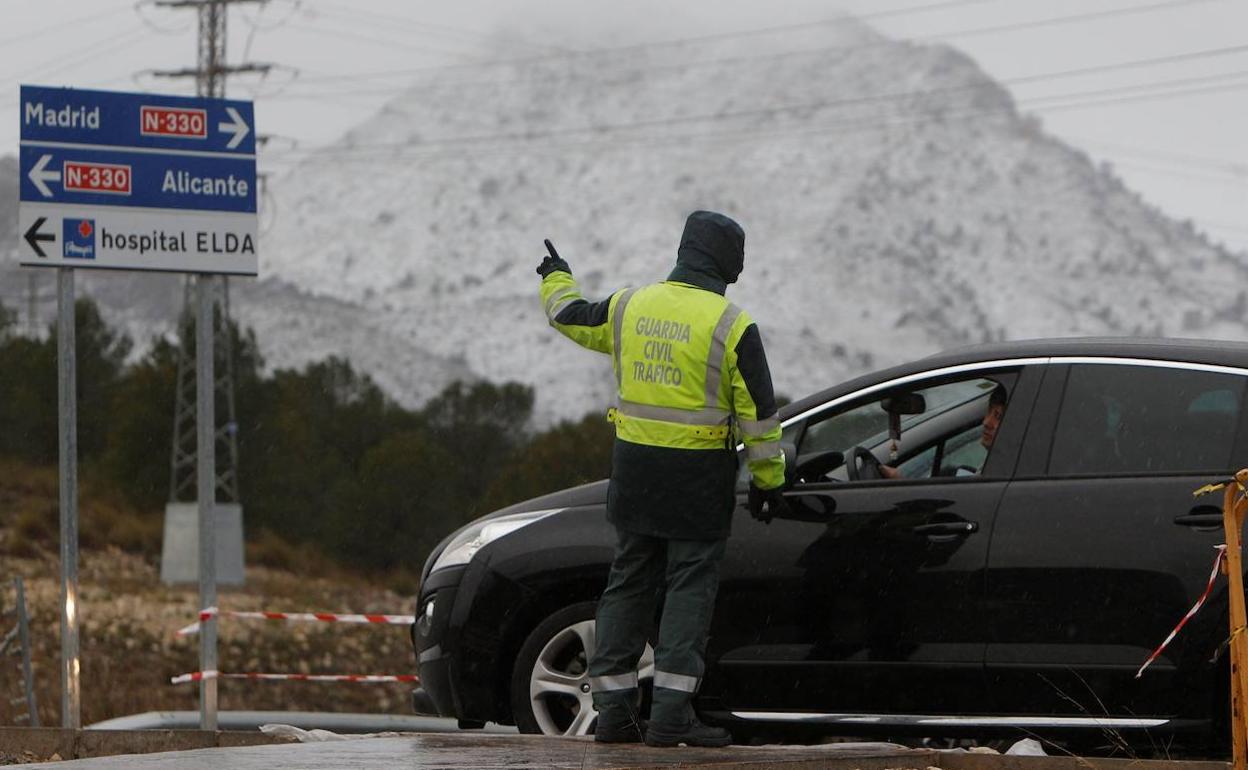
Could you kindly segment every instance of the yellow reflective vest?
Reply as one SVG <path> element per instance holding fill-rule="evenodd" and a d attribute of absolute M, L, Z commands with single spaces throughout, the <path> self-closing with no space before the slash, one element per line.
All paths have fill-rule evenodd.
<path fill-rule="evenodd" d="M 641 445 L 686 450 L 725 450 L 741 440 L 755 485 L 767 490 L 784 484 L 784 457 L 780 445 L 781 428 L 774 413 L 761 416 L 737 364 L 737 344 L 753 322 L 749 315 L 719 294 L 683 282 L 668 281 L 613 293 L 602 323 L 564 324 L 555 319 L 569 305 L 584 299 L 572 275 L 558 270 L 543 278 L 540 295 L 549 322 L 555 329 L 584 347 L 612 356 L 619 400 L 609 412 L 619 440 Z"/>

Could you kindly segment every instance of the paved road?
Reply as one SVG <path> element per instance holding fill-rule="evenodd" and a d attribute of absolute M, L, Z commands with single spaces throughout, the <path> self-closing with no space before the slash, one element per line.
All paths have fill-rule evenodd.
<path fill-rule="evenodd" d="M 443 733 L 298 744 L 209 749 L 141 755 L 129 755 L 33 765 L 14 765 L 35 770 L 216 770 L 294 770 L 423 770 L 442 767 L 447 770 L 486 770 L 497 769 L 616 770 L 680 765 L 684 770 L 701 767 L 723 770 L 768 768 L 802 770 L 876 770 L 911 768 L 921 770 L 935 764 L 935 751 L 907 749 L 889 744 L 833 744 L 825 746 L 732 747 L 720 749 L 655 749 L 643 746 L 599 745 L 586 738 L 571 739 L 489 734 Z"/>

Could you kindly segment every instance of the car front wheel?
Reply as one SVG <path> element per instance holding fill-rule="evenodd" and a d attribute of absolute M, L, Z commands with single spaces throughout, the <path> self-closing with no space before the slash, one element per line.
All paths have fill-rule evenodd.
<path fill-rule="evenodd" d="M 592 704 L 587 661 L 595 646 L 595 602 L 582 602 L 559 610 L 542 621 L 527 638 L 518 653 L 511 681 L 511 704 L 516 725 L 521 732 L 571 736 L 592 734 L 596 714 Z M 648 644 L 639 663 L 639 676 L 643 689 L 654 676 L 653 651 Z"/>

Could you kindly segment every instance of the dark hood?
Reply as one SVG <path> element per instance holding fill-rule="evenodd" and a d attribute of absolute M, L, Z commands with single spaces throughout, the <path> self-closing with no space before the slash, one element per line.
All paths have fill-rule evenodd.
<path fill-rule="evenodd" d="M 727 285 L 736 281 L 743 268 L 744 230 L 732 219 L 719 213 L 704 211 L 695 211 L 688 217 L 678 251 L 677 265 L 667 279 L 692 284 L 724 295 Z"/>

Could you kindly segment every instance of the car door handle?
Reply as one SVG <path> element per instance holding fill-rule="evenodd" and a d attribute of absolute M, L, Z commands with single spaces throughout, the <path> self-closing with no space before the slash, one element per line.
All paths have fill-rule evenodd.
<path fill-rule="evenodd" d="M 978 530 L 978 523 L 971 521 L 956 521 L 954 522 L 942 522 L 917 525 L 911 530 L 916 534 L 926 536 L 955 535 L 968 535 Z"/>
<path fill-rule="evenodd" d="M 1221 509 L 1215 506 L 1203 505 L 1192 508 L 1187 514 L 1178 515 L 1173 519 L 1174 523 L 1183 526 L 1204 529 L 1204 528 L 1213 529 L 1223 526 L 1223 518 Z"/>

